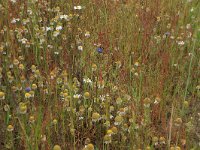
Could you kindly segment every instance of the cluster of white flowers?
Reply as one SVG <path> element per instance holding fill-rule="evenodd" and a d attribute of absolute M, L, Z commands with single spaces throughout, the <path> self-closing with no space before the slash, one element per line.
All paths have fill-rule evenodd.
<path fill-rule="evenodd" d="M 89 83 L 87 84 L 92 85 L 92 80 L 86 77 L 86 78 L 83 79 L 84 84 L 85 83 Z"/>
<path fill-rule="evenodd" d="M 74 10 L 81 10 L 82 8 L 82 6 L 74 6 Z"/>
<path fill-rule="evenodd" d="M 81 94 L 77 94 L 73 95 L 73 98 L 78 99 L 81 97 Z"/>
<path fill-rule="evenodd" d="M 69 21 L 69 19 L 70 19 L 68 15 L 60 15 L 60 19 L 62 20 L 63 19 Z"/>
<path fill-rule="evenodd" d="M 13 4 L 16 3 L 17 0 L 10 0 Z"/>
<path fill-rule="evenodd" d="M 21 20 L 18 18 L 13 18 L 11 21 L 12 24 L 15 24 L 17 22 Z"/>

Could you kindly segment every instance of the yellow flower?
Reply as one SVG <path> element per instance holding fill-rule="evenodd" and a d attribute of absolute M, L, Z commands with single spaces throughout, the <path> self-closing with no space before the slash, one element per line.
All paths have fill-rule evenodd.
<path fill-rule="evenodd" d="M 6 99 L 5 98 L 5 93 L 0 91 L 0 100 Z"/>
<path fill-rule="evenodd" d="M 120 125 L 123 120 L 122 116 L 116 116 L 115 119 L 115 123 L 114 124 L 116 125 Z"/>
<path fill-rule="evenodd" d="M 25 103 L 20 103 L 19 106 L 19 111 L 21 114 L 25 114 L 27 111 L 27 107 Z"/>
<path fill-rule="evenodd" d="M 90 97 L 90 93 L 89 92 L 85 92 L 84 94 L 84 98 L 87 99 Z"/>
<path fill-rule="evenodd" d="M 151 148 L 152 147 L 148 146 L 147 145 L 146 150 L 151 150 Z"/>
<path fill-rule="evenodd" d="M 25 68 L 23 64 L 19 64 L 19 68 L 20 70 L 24 70 L 24 68 Z"/>
<path fill-rule="evenodd" d="M 111 129 L 114 134 L 117 134 L 118 130 L 117 127 L 113 126 Z"/>
<path fill-rule="evenodd" d="M 99 120 L 100 118 L 100 117 L 99 113 L 95 112 L 92 114 L 92 121 L 96 121 L 95 122 Z"/>
<path fill-rule="evenodd" d="M 164 137 L 160 137 L 159 141 L 160 141 L 161 144 L 165 144 L 165 138 Z"/>
<path fill-rule="evenodd" d="M 112 142 L 111 136 L 107 135 L 105 135 L 104 137 L 104 141 L 107 145 L 108 144 Z"/>
<path fill-rule="evenodd" d="M 183 104 L 185 108 L 188 108 L 189 104 L 188 101 L 184 101 L 184 103 Z"/>
<path fill-rule="evenodd" d="M 149 107 L 151 102 L 151 99 L 149 98 L 145 98 L 143 102 L 144 102 L 144 106 L 146 107 Z"/>
<path fill-rule="evenodd" d="M 35 119 L 35 117 L 34 116 L 30 116 L 29 118 L 29 122 L 32 123 L 34 123 Z"/>
<path fill-rule="evenodd" d="M 54 119 L 53 122 L 54 126 L 55 125 L 58 123 L 57 119 Z"/>
<path fill-rule="evenodd" d="M 94 150 L 94 145 L 92 144 L 88 144 L 87 146 L 87 150 Z"/>
<path fill-rule="evenodd" d="M 175 122 L 174 120 L 175 126 L 179 127 L 182 123 L 182 119 L 180 118 L 176 118 Z"/>
<path fill-rule="evenodd" d="M 53 150 L 61 150 L 61 147 L 59 145 L 55 145 L 53 148 Z"/>
<path fill-rule="evenodd" d="M 29 93 L 25 93 L 25 98 L 27 98 L 27 99 L 31 97 L 31 94 Z"/>
<path fill-rule="evenodd" d="M 122 102 L 121 96 L 120 98 L 119 96 L 116 100 L 116 103 L 120 105 Z"/>
<path fill-rule="evenodd" d="M 32 84 L 32 89 L 35 90 L 37 89 L 37 85 L 36 84 Z"/>
<path fill-rule="evenodd" d="M 96 64 L 92 64 L 92 71 L 96 71 L 97 69 L 97 65 Z"/>
<path fill-rule="evenodd" d="M 112 135 L 113 134 L 112 130 L 108 129 L 110 130 L 107 130 L 107 135 Z"/>
<path fill-rule="evenodd" d="M 66 91 L 64 94 L 63 92 L 63 97 L 66 98 L 68 98 L 68 93 Z"/>
<path fill-rule="evenodd" d="M 15 59 L 14 58 L 13 64 L 16 66 L 19 64 L 19 60 Z"/>
<path fill-rule="evenodd" d="M 7 131 L 12 132 L 14 129 L 15 128 L 11 125 L 9 125 L 8 124 Z"/>

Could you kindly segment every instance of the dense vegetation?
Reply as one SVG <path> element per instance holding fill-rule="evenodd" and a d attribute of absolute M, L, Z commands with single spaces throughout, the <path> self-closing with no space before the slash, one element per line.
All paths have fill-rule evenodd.
<path fill-rule="evenodd" d="M 200 31 L 200 0 L 195 0 L 0 0 L 0 149 L 25 150 L 125 150 L 200 150 L 200 145 Z"/>

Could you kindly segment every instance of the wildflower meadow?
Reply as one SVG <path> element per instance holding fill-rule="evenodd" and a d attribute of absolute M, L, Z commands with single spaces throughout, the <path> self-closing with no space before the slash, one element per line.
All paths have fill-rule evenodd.
<path fill-rule="evenodd" d="M 200 0 L 0 0 L 0 150 L 200 150 Z"/>

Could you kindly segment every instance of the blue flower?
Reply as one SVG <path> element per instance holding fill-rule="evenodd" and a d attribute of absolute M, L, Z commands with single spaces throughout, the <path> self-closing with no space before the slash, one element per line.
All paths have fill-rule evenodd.
<path fill-rule="evenodd" d="M 98 53 L 102 53 L 103 52 L 103 48 L 102 47 L 98 47 L 97 50 Z"/>
<path fill-rule="evenodd" d="M 25 90 L 26 92 L 30 92 L 31 90 L 31 88 L 30 87 L 26 87 Z"/>
<path fill-rule="evenodd" d="M 170 32 L 166 32 L 165 34 L 166 36 L 170 36 Z"/>

